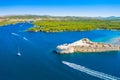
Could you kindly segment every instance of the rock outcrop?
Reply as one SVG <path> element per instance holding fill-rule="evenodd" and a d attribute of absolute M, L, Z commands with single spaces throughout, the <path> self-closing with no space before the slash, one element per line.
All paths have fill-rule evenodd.
<path fill-rule="evenodd" d="M 60 54 L 64 53 L 68 53 L 81 52 L 101 52 L 112 51 L 116 51 L 120 50 L 120 46 L 112 44 L 108 44 L 102 43 L 93 42 L 86 38 L 84 38 L 80 40 L 72 43 L 71 44 L 67 44 L 59 45 L 58 44 L 56 52 L 58 53 L 62 53 Z"/>

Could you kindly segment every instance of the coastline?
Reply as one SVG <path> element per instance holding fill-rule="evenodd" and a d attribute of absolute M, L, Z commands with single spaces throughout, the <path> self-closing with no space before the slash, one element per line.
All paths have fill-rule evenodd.
<path fill-rule="evenodd" d="M 33 30 L 29 30 L 29 29 L 25 31 L 30 32 L 42 32 L 51 33 L 64 32 L 81 32 L 88 31 L 101 30 L 116 31 L 120 31 L 120 30 L 114 29 L 99 29 L 87 30 L 74 30 L 62 31 L 64 30 L 58 31 L 45 31 Z M 33 28 L 33 27 L 32 26 L 32 28 Z"/>
<path fill-rule="evenodd" d="M 60 53 L 61 54 L 66 54 L 78 52 L 84 52 L 82 53 L 87 52 L 100 52 L 115 51 L 119 51 L 120 50 L 120 46 L 112 44 L 108 44 L 102 43 L 98 42 L 100 43 L 96 42 L 93 42 L 86 38 L 84 38 L 80 40 L 69 44 L 58 45 L 57 48 L 56 52 Z"/>
<path fill-rule="evenodd" d="M 111 19 L 109 19 L 109 17 L 104 18 L 103 16 L 103 18 L 95 17 L 91 18 L 93 17 L 71 17 L 73 16 L 69 17 L 71 16 L 67 17 L 61 17 L 45 16 L 40 16 L 30 15 L 26 15 L 22 16 L 18 15 L 19 16 L 9 16 L 1 17 L 0 20 L 0 26 L 9 25 L 9 24 L 13 24 L 21 22 L 25 22 L 32 21 L 32 23 L 34 26 L 26 30 L 26 31 L 37 32 L 64 32 L 69 31 L 73 32 L 78 31 L 84 31 L 99 30 L 114 30 L 112 31 L 120 30 L 119 17 L 115 17 Z"/>
<path fill-rule="evenodd" d="M 81 32 L 88 31 L 99 30 L 103 30 L 116 31 L 120 31 L 120 30 L 116 29 L 96 29 L 86 30 L 82 29 L 84 30 L 67 30 L 55 31 L 40 31 L 35 29 L 34 26 L 32 27 L 27 29 L 26 32 L 42 32 L 51 33 L 64 32 Z M 14 22 L 10 22 L 6 23 L 0 25 L 0 27 L 8 25 L 15 24 L 23 22 L 30 22 L 28 21 L 18 21 Z M 34 25 L 33 22 L 32 24 Z"/>

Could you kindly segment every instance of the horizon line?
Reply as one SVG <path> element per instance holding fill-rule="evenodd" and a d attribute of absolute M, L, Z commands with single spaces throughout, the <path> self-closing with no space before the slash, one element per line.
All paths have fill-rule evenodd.
<path fill-rule="evenodd" d="M 105 17 L 103 18 L 112 17 L 120 17 L 120 16 L 113 16 L 115 15 L 107 16 L 83 16 L 71 15 L 66 16 L 68 15 L 44 15 L 32 14 L 9 14 L 7 15 L 0 15 L 0 17 L 15 16 L 43 16 L 56 17 Z"/>

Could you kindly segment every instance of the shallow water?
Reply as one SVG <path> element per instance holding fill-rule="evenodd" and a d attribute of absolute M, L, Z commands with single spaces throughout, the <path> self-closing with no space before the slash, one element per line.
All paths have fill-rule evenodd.
<path fill-rule="evenodd" d="M 30 32 L 25 32 L 26 29 L 33 26 L 32 24 L 28 23 L 20 23 L 13 25 L 9 25 L 2 27 L 0 27 L 0 80 L 99 80 L 99 78 L 94 77 L 79 71 L 73 69 L 63 64 L 62 65 L 62 61 L 66 61 L 81 65 L 89 68 L 93 70 L 102 72 L 113 76 L 120 77 L 120 52 L 116 51 L 114 52 L 94 53 L 88 54 L 84 53 L 68 54 L 61 55 L 53 53 L 57 45 L 65 43 L 69 43 L 73 42 L 82 38 L 88 38 L 92 40 L 93 41 L 109 43 L 112 43 L 112 39 L 117 38 L 119 37 L 120 33 L 119 31 L 99 30 L 88 31 L 80 32 L 66 32 L 52 33 L 36 32 L 38 33 Z M 19 51 L 21 54 L 21 56 L 17 56 L 18 50 L 19 47 Z M 114 40 L 113 40 L 116 44 L 118 42 Z M 13 33 L 17 34 L 17 36 L 13 34 Z"/>

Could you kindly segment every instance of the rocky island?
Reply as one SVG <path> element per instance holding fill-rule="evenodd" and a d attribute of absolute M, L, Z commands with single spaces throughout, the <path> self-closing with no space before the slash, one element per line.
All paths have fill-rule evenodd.
<path fill-rule="evenodd" d="M 66 53 L 67 55 L 67 53 L 82 52 L 99 52 L 114 51 L 119 51 L 120 50 L 120 46 L 112 44 L 107 44 L 103 43 L 93 42 L 86 38 L 84 38 L 80 40 L 72 43 L 71 44 L 67 44 L 59 45 L 58 44 L 56 52 L 58 53 L 65 54 Z"/>

